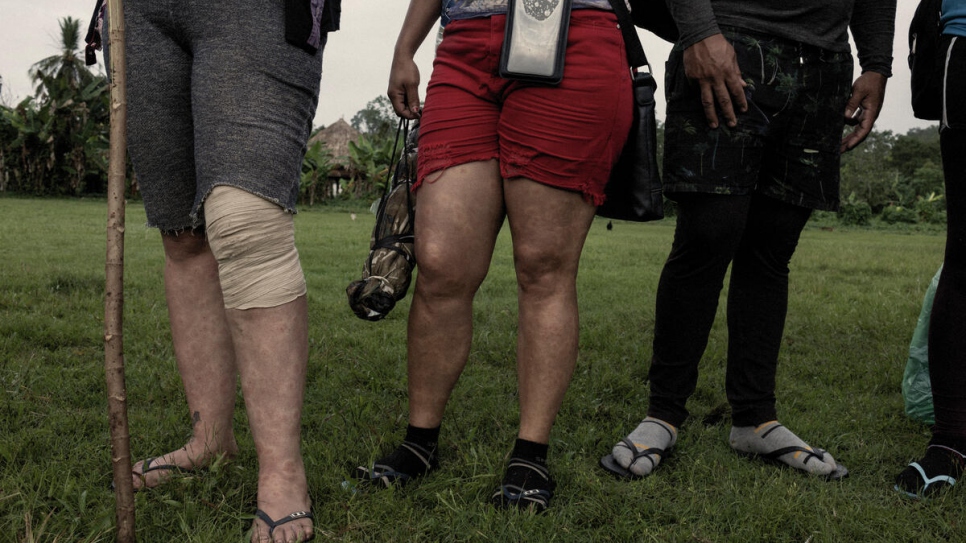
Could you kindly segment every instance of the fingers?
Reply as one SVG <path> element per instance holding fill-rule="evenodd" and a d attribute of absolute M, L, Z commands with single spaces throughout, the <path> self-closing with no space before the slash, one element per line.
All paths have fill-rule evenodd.
<path fill-rule="evenodd" d="M 391 70 L 387 95 L 394 110 L 397 115 L 406 119 L 413 120 L 418 118 L 420 114 L 419 81 L 420 81 L 418 68 L 412 59 L 404 59 L 394 58 Z"/>
<path fill-rule="evenodd" d="M 841 152 L 846 152 L 856 147 L 869 135 L 880 112 L 884 99 L 886 83 L 886 79 L 884 75 L 873 72 L 864 72 L 853 84 L 851 96 L 847 102 L 844 114 L 846 125 L 857 126 L 854 130 L 844 137 L 841 143 Z"/>
<path fill-rule="evenodd" d="M 711 85 L 702 83 L 701 86 L 701 103 L 705 113 L 706 118 L 710 127 L 715 128 L 718 126 L 717 110 L 715 97 L 716 93 L 714 89 L 712 89 Z M 730 105 L 730 101 L 728 101 L 727 110 L 731 110 L 732 117 L 734 115 Z"/>
<path fill-rule="evenodd" d="M 744 91 L 746 84 L 743 80 L 734 49 L 721 34 L 716 34 L 696 43 L 684 51 L 685 72 L 688 78 L 700 85 L 700 101 L 710 128 L 719 127 L 719 113 L 727 125 L 732 127 L 737 125 L 737 112 L 747 111 L 747 102 Z"/>
<path fill-rule="evenodd" d="M 387 95 L 396 114 L 401 117 L 406 119 L 413 120 L 417 119 L 421 113 L 420 102 L 417 86 L 408 86 L 403 88 L 390 88 Z"/>
<path fill-rule="evenodd" d="M 738 81 L 720 82 L 713 86 L 702 85 L 701 99 L 703 108 L 710 127 L 714 128 L 718 126 L 718 109 L 727 127 L 733 127 L 737 125 L 737 112 L 746 112 L 748 107 L 747 100 L 744 90 L 745 82 L 738 77 Z"/>
<path fill-rule="evenodd" d="M 842 153 L 847 152 L 853 149 L 865 140 L 871 132 L 874 124 L 875 115 L 868 114 L 866 110 L 859 108 L 854 111 L 854 115 L 850 115 L 851 123 L 856 126 L 842 141 L 840 149 Z"/>

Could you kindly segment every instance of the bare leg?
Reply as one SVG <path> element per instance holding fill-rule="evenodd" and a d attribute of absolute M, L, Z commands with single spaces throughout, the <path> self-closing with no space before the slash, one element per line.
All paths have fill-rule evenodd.
<path fill-rule="evenodd" d="M 579 327 L 576 288 L 576 279 L 580 254 L 596 209 L 578 193 L 560 190 L 525 179 L 511 179 L 504 184 L 508 220 L 513 237 L 514 255 L 518 282 L 519 328 L 517 348 L 521 419 L 519 437 L 529 441 L 548 443 L 551 429 L 570 381 L 577 357 Z"/>
<path fill-rule="evenodd" d="M 166 258 L 164 278 L 174 349 L 192 421 L 192 436 L 184 447 L 160 456 L 152 465 L 176 465 L 187 469 L 205 465 L 222 453 L 232 457 L 237 451 L 232 425 L 236 388 L 236 373 L 231 338 L 226 321 L 216 262 L 203 235 L 186 232 L 177 235 L 161 235 Z M 151 471 L 142 477 L 143 461 L 133 466 L 135 488 L 154 487 L 171 474 L 166 470 Z"/>
<path fill-rule="evenodd" d="M 440 424 L 446 404 L 467 360 L 472 336 L 472 300 L 487 272 L 496 238 L 503 220 L 503 192 L 496 160 L 466 164 L 450 168 L 430 177 L 419 189 L 416 222 L 416 252 L 419 269 L 408 325 L 408 383 L 411 425 L 432 429 Z"/>
<path fill-rule="evenodd" d="M 242 310 L 234 309 L 227 310 L 234 343 L 246 408 L 259 462 L 258 507 L 274 520 L 298 511 L 308 511 L 311 506 L 300 448 L 300 424 L 306 377 L 307 355 L 307 305 L 305 295 L 279 307 Z M 312 522 L 306 518 L 279 526 L 273 535 L 275 541 L 295 541 L 299 535 L 304 538 L 312 534 Z M 254 541 L 270 541 L 267 529 L 258 521 Z"/>

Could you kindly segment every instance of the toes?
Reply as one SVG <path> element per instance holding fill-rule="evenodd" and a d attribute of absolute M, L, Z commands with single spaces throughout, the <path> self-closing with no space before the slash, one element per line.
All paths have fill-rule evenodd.
<path fill-rule="evenodd" d="M 642 456 L 630 465 L 628 469 L 637 475 L 646 476 L 654 469 L 655 463 L 651 456 Z"/>
<path fill-rule="evenodd" d="M 837 467 L 835 460 L 829 453 L 821 450 L 813 449 L 814 456 L 808 453 L 799 451 L 781 456 L 779 459 L 791 467 L 802 470 L 810 474 L 823 476 L 831 474 Z"/>
<path fill-rule="evenodd" d="M 806 464 L 806 469 L 811 473 L 821 475 L 828 475 L 837 469 L 837 464 L 832 455 L 827 452 L 824 452 L 824 456 L 820 459 L 816 458 Z"/>
<path fill-rule="evenodd" d="M 633 454 L 621 443 L 614 446 L 612 450 L 612 455 L 616 462 L 623 468 L 628 469 L 633 459 Z"/>
<path fill-rule="evenodd" d="M 312 530 L 310 524 L 296 524 L 294 522 L 286 525 L 277 527 L 273 533 L 272 543 L 300 543 L 309 540 L 312 535 Z M 293 527 L 291 524 L 295 524 Z"/>
<path fill-rule="evenodd" d="M 640 451 L 636 446 L 634 450 L 630 449 L 626 443 L 620 441 L 612 450 L 612 456 L 619 465 L 636 475 L 645 476 L 651 473 L 655 469 L 656 462 L 652 455 L 646 455 L 640 456 L 635 459 L 636 453 Z"/>
<path fill-rule="evenodd" d="M 272 543 L 268 528 L 264 523 L 257 519 L 253 523 L 251 543 Z"/>

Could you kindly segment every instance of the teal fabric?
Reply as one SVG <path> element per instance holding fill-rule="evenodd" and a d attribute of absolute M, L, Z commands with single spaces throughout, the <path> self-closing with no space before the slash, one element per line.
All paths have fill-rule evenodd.
<path fill-rule="evenodd" d="M 943 33 L 962 37 L 966 37 L 966 0 L 943 0 L 942 7 L 942 13 Z"/>

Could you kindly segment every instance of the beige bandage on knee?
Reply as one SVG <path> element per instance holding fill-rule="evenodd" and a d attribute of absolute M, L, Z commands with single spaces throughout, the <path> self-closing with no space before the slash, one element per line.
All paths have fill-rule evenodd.
<path fill-rule="evenodd" d="M 292 301 L 306 293 L 306 286 L 294 240 L 294 217 L 278 205 L 240 189 L 228 186 L 216 186 L 206 200 L 204 206 L 208 243 L 218 263 L 220 281 L 226 309 L 243 309 L 276 307 Z"/>

